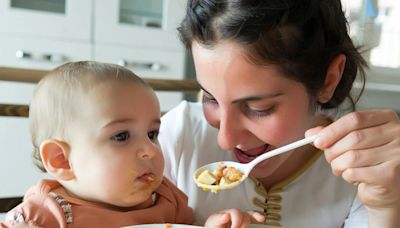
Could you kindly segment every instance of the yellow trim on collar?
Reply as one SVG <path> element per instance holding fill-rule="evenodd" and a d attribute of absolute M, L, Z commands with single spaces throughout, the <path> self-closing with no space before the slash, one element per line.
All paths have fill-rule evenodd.
<path fill-rule="evenodd" d="M 275 192 L 281 192 L 283 188 L 290 184 L 307 170 L 314 164 L 316 160 L 318 160 L 323 153 L 323 151 L 319 150 L 309 159 L 309 160 L 294 173 L 290 176 L 284 180 L 272 186 L 269 191 L 265 190 L 265 191 L 267 194 Z M 254 177 L 250 177 L 250 178 L 256 185 L 256 186 L 260 185 L 262 186 L 260 182 L 255 178 Z"/>
<path fill-rule="evenodd" d="M 293 174 L 284 180 L 272 186 L 269 192 L 273 192 L 282 191 L 282 189 L 291 183 L 301 175 L 313 165 L 320 157 L 323 154 L 321 150 L 318 151 L 299 169 Z"/>

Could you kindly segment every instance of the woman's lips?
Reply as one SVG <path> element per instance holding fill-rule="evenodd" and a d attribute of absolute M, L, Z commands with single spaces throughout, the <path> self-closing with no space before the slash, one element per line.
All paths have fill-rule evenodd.
<path fill-rule="evenodd" d="M 247 163 L 253 160 L 260 155 L 266 152 L 270 145 L 266 144 L 265 145 L 252 149 L 246 151 L 236 148 L 233 151 L 236 158 L 240 163 Z"/>

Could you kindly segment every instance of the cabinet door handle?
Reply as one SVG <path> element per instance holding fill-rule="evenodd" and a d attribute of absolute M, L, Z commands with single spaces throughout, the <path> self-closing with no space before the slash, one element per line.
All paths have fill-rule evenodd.
<path fill-rule="evenodd" d="M 17 50 L 16 53 L 16 57 L 20 59 L 28 59 L 32 58 L 32 55 L 28 52 L 21 50 Z"/>
<path fill-rule="evenodd" d="M 41 53 L 35 53 L 22 50 L 17 50 L 15 56 L 19 59 L 24 59 L 28 60 L 45 62 L 60 63 L 68 61 L 68 59 L 65 55 L 61 54 L 53 53 L 54 54 L 48 53 L 45 54 Z"/>
<path fill-rule="evenodd" d="M 166 67 L 161 64 L 162 63 L 156 62 L 142 62 L 128 61 L 124 59 L 118 61 L 118 64 L 125 67 L 140 68 L 149 70 L 154 71 L 159 71 Z"/>

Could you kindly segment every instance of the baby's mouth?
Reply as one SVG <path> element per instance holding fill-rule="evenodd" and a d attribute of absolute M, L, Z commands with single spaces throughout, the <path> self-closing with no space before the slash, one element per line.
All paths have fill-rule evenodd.
<path fill-rule="evenodd" d="M 155 174 L 151 173 L 144 173 L 144 174 L 138 177 L 137 180 L 145 184 L 150 184 L 155 181 L 156 177 L 155 178 Z"/>
<path fill-rule="evenodd" d="M 266 153 L 270 146 L 271 145 L 267 144 L 262 145 L 262 146 L 248 150 L 242 150 L 238 148 L 235 148 L 233 151 L 237 160 L 241 163 L 247 163 L 253 160 L 260 155 Z"/>

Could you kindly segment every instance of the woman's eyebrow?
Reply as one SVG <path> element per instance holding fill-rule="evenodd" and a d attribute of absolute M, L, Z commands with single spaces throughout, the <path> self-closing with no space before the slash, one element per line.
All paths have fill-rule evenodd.
<path fill-rule="evenodd" d="M 243 101 L 253 101 L 260 100 L 268 98 L 274 98 L 283 95 L 283 93 L 281 92 L 277 92 L 275 93 L 269 93 L 261 95 L 253 96 L 249 96 L 237 99 L 231 102 L 232 104 L 239 103 Z M 197 84 L 201 89 L 202 90 L 207 93 L 210 94 L 206 89 L 205 90 L 197 80 L 196 82 Z"/>
<path fill-rule="evenodd" d="M 275 93 L 269 93 L 261 95 L 253 96 L 248 96 L 233 100 L 231 103 L 233 104 L 238 103 L 245 101 L 255 101 L 265 99 L 274 98 L 280 96 L 281 96 L 285 93 L 279 92 Z"/>
<path fill-rule="evenodd" d="M 211 94 L 206 90 L 205 90 L 203 86 L 196 80 L 196 83 L 200 89 L 204 91 L 209 94 Z"/>

